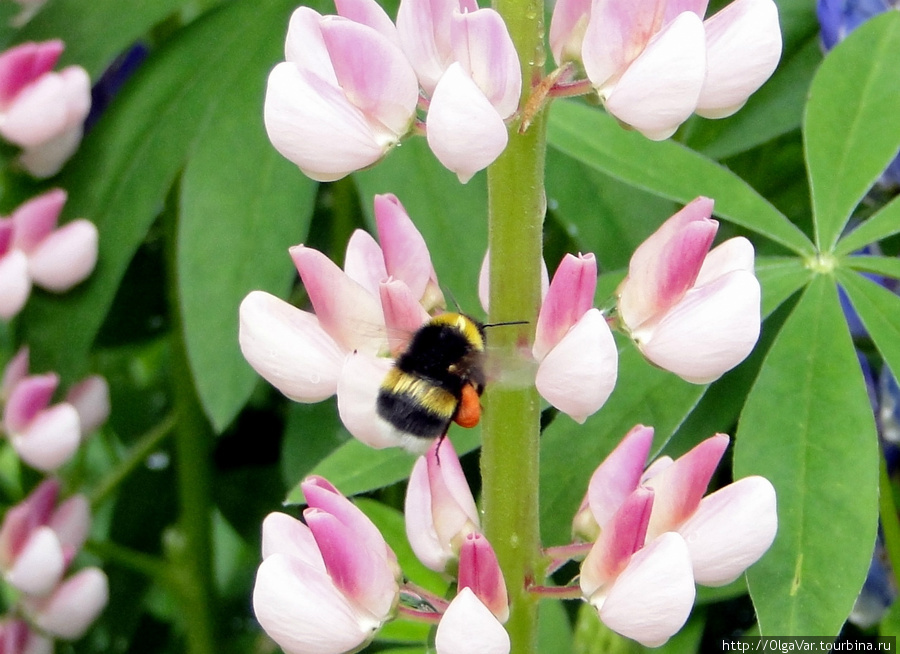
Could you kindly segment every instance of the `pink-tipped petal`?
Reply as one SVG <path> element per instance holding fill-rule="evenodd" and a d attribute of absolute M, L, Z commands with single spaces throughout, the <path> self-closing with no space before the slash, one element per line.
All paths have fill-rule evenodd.
<path fill-rule="evenodd" d="M 74 386 L 67 392 L 66 401 L 74 406 L 79 416 L 83 436 L 89 435 L 105 423 L 110 413 L 110 403 L 109 386 L 104 377 L 100 375 L 91 375 Z"/>
<path fill-rule="evenodd" d="M 357 351 L 346 356 L 337 387 L 337 406 L 342 423 L 353 436 L 365 444 L 377 449 L 405 445 L 401 435 L 376 414 L 376 404 L 379 387 L 393 364 L 390 359 L 371 356 Z"/>
<path fill-rule="evenodd" d="M 459 4 L 454 0 L 401 0 L 397 14 L 397 28 L 402 49 L 415 69 L 419 82 L 426 94 L 431 95 L 443 73 L 453 60 L 451 40 L 451 18 L 454 11 L 459 9 Z"/>
<path fill-rule="evenodd" d="M 637 329 L 645 323 L 654 321 L 683 298 L 685 294 L 695 283 L 718 228 L 717 221 L 710 219 L 714 201 L 700 196 L 671 217 L 636 249 L 630 260 L 628 277 L 620 286 L 618 308 L 621 316 L 630 329 Z"/>
<path fill-rule="evenodd" d="M 438 572 L 444 572 L 453 557 L 452 553 L 440 540 L 436 532 L 431 510 L 431 491 L 428 476 L 426 457 L 420 456 L 414 465 L 408 483 L 404 507 L 405 527 L 408 540 L 417 558 L 427 567 Z"/>
<path fill-rule="evenodd" d="M 77 411 L 69 404 L 61 403 L 42 411 L 28 426 L 26 430 L 12 435 L 11 442 L 18 455 L 29 465 L 43 472 L 55 471 L 72 457 L 80 443 L 80 426 Z"/>
<path fill-rule="evenodd" d="M 40 603 L 35 620 L 38 627 L 55 636 L 69 640 L 75 640 L 82 637 L 106 606 L 109 596 L 108 581 L 104 572 L 98 568 L 92 567 L 83 569 L 68 579 L 45 601 Z"/>
<path fill-rule="evenodd" d="M 776 490 L 766 478 L 756 476 L 741 479 L 713 493 L 702 500 L 697 510 L 679 529 L 690 550 L 695 580 L 700 584 L 710 586 L 720 586 L 731 582 L 762 556 L 772 543 L 777 531 Z"/>
<path fill-rule="evenodd" d="M 31 535 L 10 569 L 6 571 L 5 580 L 21 592 L 38 597 L 46 595 L 57 585 L 64 571 L 65 561 L 62 546 L 57 536 L 50 527 L 38 527 Z"/>
<path fill-rule="evenodd" d="M 418 301 L 418 299 L 405 283 L 401 281 L 387 281 L 380 286 L 380 294 L 391 355 L 396 355 L 405 349 L 415 331 L 425 322 L 429 319 L 429 315 Z"/>
<path fill-rule="evenodd" d="M 14 387 L 28 375 L 29 367 L 29 349 L 27 345 L 21 347 L 14 357 L 8 362 L 4 370 L 0 387 L 0 392 L 4 398 L 8 398 Z"/>
<path fill-rule="evenodd" d="M 614 339 L 603 315 L 596 309 L 591 309 L 578 321 L 539 364 L 535 383 L 541 396 L 578 422 L 582 422 L 602 406 L 612 392 L 616 382 L 618 353 Z"/>
<path fill-rule="evenodd" d="M 19 250 L 12 250 L 0 258 L 0 318 L 8 320 L 14 317 L 22 310 L 30 295 L 32 285 L 31 278 L 28 272 L 28 259 L 25 253 Z"/>
<path fill-rule="evenodd" d="M 90 530 L 91 522 L 91 515 L 89 502 L 84 495 L 78 494 L 68 499 L 57 507 L 47 524 L 56 534 L 63 548 L 75 553 L 79 551 L 86 541 Z"/>
<path fill-rule="evenodd" d="M 265 559 L 258 570 L 253 593 L 254 612 L 260 624 L 270 637 L 289 654 L 342 654 L 356 649 L 371 639 L 380 624 L 358 614 L 335 587 L 325 572 L 309 566 L 300 560 L 281 553 L 275 553 Z"/>
<path fill-rule="evenodd" d="M 423 237 L 415 226 L 397 197 L 393 193 L 374 196 L 374 210 L 379 239 L 384 255 L 385 266 L 389 276 L 405 283 L 410 289 L 417 300 L 422 298 L 429 281 L 434 275 L 434 271 L 428 248 Z"/>
<path fill-rule="evenodd" d="M 59 383 L 59 377 L 54 372 L 41 375 L 34 375 L 27 377 L 16 384 L 6 399 L 3 420 L 5 428 L 8 432 L 15 433 L 25 430 L 28 426 L 48 405 Z"/>
<path fill-rule="evenodd" d="M 640 0 L 624 3 L 613 0 L 595 0 L 592 5 L 581 52 L 586 73 L 595 87 L 603 88 L 614 82 L 641 53 L 661 26 L 666 1 L 662 0 Z"/>
<path fill-rule="evenodd" d="M 321 33 L 320 24 L 323 17 L 320 13 L 306 6 L 300 6 L 291 15 L 285 42 L 285 59 L 302 71 L 313 73 L 333 87 L 337 87 L 337 82 L 329 54 Z"/>
<path fill-rule="evenodd" d="M 638 486 L 653 439 L 655 429 L 639 424 L 632 428 L 615 448 L 592 474 L 587 493 L 590 509 L 598 525 L 602 528 L 611 517 L 616 513 L 623 502 Z"/>
<path fill-rule="evenodd" d="M 471 654 L 476 642 L 478 654 L 509 654 L 510 642 L 508 634 L 497 619 L 469 588 L 463 588 L 452 601 L 440 621 L 435 638 L 435 645 L 438 654 Z"/>
<path fill-rule="evenodd" d="M 629 65 L 622 76 L 612 86 L 598 88 L 608 111 L 619 120 L 633 127 L 651 140 L 667 139 L 695 110 L 706 72 L 705 35 L 701 19 L 693 12 L 684 12 L 657 34 L 637 59 Z"/>
<path fill-rule="evenodd" d="M 708 64 L 706 77 L 696 110 L 699 115 L 709 118 L 720 118 L 733 114 L 745 103 L 750 94 L 756 91 L 773 73 L 781 56 L 782 42 L 777 5 L 771 0 L 735 0 L 704 23 L 707 37 Z"/>
<path fill-rule="evenodd" d="M 578 322 L 593 305 L 597 279 L 597 264 L 593 254 L 576 256 L 567 253 L 558 267 L 542 304 L 536 327 L 535 342 L 533 348 L 533 356 L 540 362 L 552 348 L 556 346 L 570 328 Z"/>
<path fill-rule="evenodd" d="M 679 376 L 689 382 L 699 384 L 710 383 L 745 359 L 758 341 L 760 326 L 760 285 L 754 274 L 744 271 L 734 271 L 701 288 L 692 289 L 678 305 L 666 315 L 650 334 L 633 333 L 643 353 L 654 364 Z"/>
<path fill-rule="evenodd" d="M 54 232 L 41 242 L 31 253 L 29 259 L 29 270 L 35 284 L 47 290 L 59 293 L 68 290 L 88 277 L 96 265 L 98 253 L 98 231 L 95 225 L 88 220 L 80 219 L 69 223 Z"/>
<path fill-rule="evenodd" d="M 379 285 L 388 277 L 383 254 L 381 248 L 372 236 L 364 230 L 356 229 L 349 239 L 345 256 L 344 267 L 345 274 L 360 285 L 373 296 L 379 294 Z"/>
<path fill-rule="evenodd" d="M 399 36 L 393 22 L 381 6 L 373 0 L 336 0 L 335 4 L 338 14 L 353 21 L 367 26 L 375 30 L 399 48 Z"/>
<path fill-rule="evenodd" d="M 429 146 L 441 163 L 447 168 L 457 174 L 460 182 L 465 183 L 477 172 L 491 164 L 505 149 L 508 139 L 507 129 L 501 117 L 479 88 L 457 62 L 448 68 L 435 89 L 426 121 L 426 135 Z"/>
<path fill-rule="evenodd" d="M 320 23 L 323 39 L 328 50 L 339 86 L 350 102 L 363 113 L 377 141 L 388 147 L 396 143 L 407 131 L 414 117 L 418 100 L 418 86 L 415 73 L 400 48 L 371 27 L 338 17 L 326 16 Z"/>
<path fill-rule="evenodd" d="M 619 576 L 599 608 L 600 618 L 611 629 L 648 647 L 655 647 L 664 643 L 684 625 L 690 613 L 695 595 L 695 591 L 688 548 L 681 536 L 672 532 L 664 534 L 635 554 L 626 568 Z"/>
<path fill-rule="evenodd" d="M 454 12 L 451 24 L 451 36 L 455 58 L 469 75 L 503 119 L 509 118 L 518 108 L 522 88 L 521 69 L 516 50 L 501 15 L 492 9 L 479 9 L 472 12 Z"/>
<path fill-rule="evenodd" d="M 463 537 L 481 527 L 473 496 L 464 476 L 461 466 L 449 438 L 443 438 L 435 442 L 426 453 L 427 473 L 431 499 L 430 514 L 439 543 L 454 558 L 458 553 Z"/>
<path fill-rule="evenodd" d="M 17 207 L 11 216 L 14 226 L 14 247 L 29 252 L 52 233 L 56 227 L 61 211 L 67 200 L 67 193 L 62 189 L 54 189 L 31 199 Z"/>
<path fill-rule="evenodd" d="M 478 533 L 470 533 L 464 539 L 460 550 L 458 584 L 459 589 L 470 588 L 481 601 L 501 623 L 505 623 L 509 616 L 508 596 L 503 576 L 495 552 L 485 537 Z"/>
<path fill-rule="evenodd" d="M 384 555 L 386 547 L 382 542 L 379 548 L 368 548 L 365 543 L 360 543 L 360 535 L 349 525 L 342 522 L 339 518 L 320 509 L 308 508 L 303 514 L 315 539 L 329 575 L 336 587 L 360 613 L 370 616 L 373 621 L 382 622 L 390 613 L 399 590 L 392 568 Z"/>
<path fill-rule="evenodd" d="M 664 532 L 677 530 L 680 525 L 695 512 L 720 461 L 731 439 L 725 434 L 717 434 L 706 439 L 676 460 L 657 475 L 647 480 L 644 484 L 656 491 L 656 500 L 648 534 L 650 540 Z"/>
<path fill-rule="evenodd" d="M 384 321 L 379 299 L 350 278 L 325 255 L 317 250 L 302 246 L 290 247 L 290 254 L 299 272 L 320 325 L 341 347 L 342 351 L 359 351 L 372 354 L 382 352 L 385 346 Z"/>
<path fill-rule="evenodd" d="M 598 598 L 606 595 L 619 574 L 625 569 L 631 559 L 632 555 L 643 547 L 654 502 L 653 491 L 639 486 L 628 496 L 610 520 L 604 524 L 599 537 L 592 547 L 581 567 L 580 585 L 582 592 L 591 603 L 599 602 Z"/>
<path fill-rule="evenodd" d="M 568 61 L 581 61 L 582 47 L 591 12 L 592 1 L 588 0 L 560 0 L 555 3 L 551 20 L 548 37 L 550 49 L 556 62 L 560 66 Z"/>
<path fill-rule="evenodd" d="M 40 43 L 28 42 L 9 49 L 0 54 L 0 109 L 5 108 L 26 87 L 31 84 L 43 75 L 51 71 L 65 47 L 61 40 L 57 39 Z"/>
<path fill-rule="evenodd" d="M 242 302 L 240 308 L 239 342 L 245 359 L 260 375 L 290 398 L 303 402 L 317 402 L 332 396 L 336 391 L 344 355 L 340 348 L 322 328 L 314 315 L 300 310 L 272 295 L 261 291 L 252 291 Z"/>

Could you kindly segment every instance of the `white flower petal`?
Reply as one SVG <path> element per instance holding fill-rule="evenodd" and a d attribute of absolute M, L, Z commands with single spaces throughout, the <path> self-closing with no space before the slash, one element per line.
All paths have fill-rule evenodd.
<path fill-rule="evenodd" d="M 438 654 L 471 654 L 476 650 L 480 654 L 508 654 L 510 650 L 510 640 L 506 631 L 494 615 L 476 596 L 470 588 L 463 588 L 452 601 L 441 619 L 436 632 L 435 643 Z"/>
<path fill-rule="evenodd" d="M 766 478 L 753 476 L 737 480 L 703 499 L 694 515 L 682 524 L 678 530 L 685 539 L 690 551 L 696 582 L 708 586 L 720 586 L 731 582 L 762 556 L 772 543 L 777 531 L 776 490 Z"/>

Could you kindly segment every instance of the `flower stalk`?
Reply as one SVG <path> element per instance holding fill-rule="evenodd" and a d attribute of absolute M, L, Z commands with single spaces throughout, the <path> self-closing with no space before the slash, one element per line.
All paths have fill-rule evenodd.
<path fill-rule="evenodd" d="M 538 504 L 540 399 L 531 378 L 522 379 L 517 376 L 493 380 L 486 393 L 482 454 L 484 531 L 493 546 L 508 587 L 511 613 L 506 626 L 510 636 L 512 654 L 537 653 L 537 597 L 526 590 L 536 579 L 542 579 Z M 514 361 L 519 348 L 531 349 L 541 298 L 542 229 L 545 209 L 544 172 L 546 140 L 546 112 L 538 112 L 531 120 L 530 128 L 521 134 L 514 123 L 506 150 L 488 169 L 490 273 L 490 321 L 527 321 L 525 325 L 504 327 L 491 331 L 490 352 L 502 361 Z M 543 9 L 541 0 L 497 0 L 493 5 L 505 21 L 520 58 L 525 99 L 530 93 L 530 81 L 540 77 L 543 65 Z"/>

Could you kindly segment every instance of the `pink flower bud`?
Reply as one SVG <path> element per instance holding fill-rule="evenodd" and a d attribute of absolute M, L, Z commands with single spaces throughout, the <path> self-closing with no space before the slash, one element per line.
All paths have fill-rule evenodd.
<path fill-rule="evenodd" d="M 14 562 L 5 575 L 6 581 L 22 592 L 34 596 L 43 596 L 50 592 L 59 581 L 65 569 L 66 561 L 59 539 L 50 527 L 42 526 L 32 531 L 28 539 L 19 552 Z"/>
<path fill-rule="evenodd" d="M 53 654 L 53 641 L 37 633 L 30 628 L 27 623 L 21 620 L 7 620 L 0 623 L 0 651 L 4 654 Z"/>
<path fill-rule="evenodd" d="M 47 290 L 58 293 L 65 292 L 84 280 L 91 274 L 96 265 L 98 253 L 98 230 L 92 222 L 84 219 L 79 219 L 68 223 L 55 231 L 42 241 L 31 253 L 29 259 L 29 271 L 35 284 Z"/>
<path fill-rule="evenodd" d="M 473 650 L 473 645 L 477 643 L 477 651 L 482 654 L 510 654 L 510 640 L 506 631 L 494 615 L 481 601 L 469 587 L 462 588 L 451 602 L 441 619 L 435 637 L 435 646 L 438 654 L 470 654 Z"/>
<path fill-rule="evenodd" d="M 435 441 L 424 456 L 418 458 L 411 474 L 406 494 L 405 509 L 407 538 L 418 558 L 429 568 L 441 572 L 455 566 L 460 554 L 460 549 L 468 535 L 481 529 L 476 506 L 453 446 L 449 438 L 442 438 Z"/>
<path fill-rule="evenodd" d="M 11 443 L 19 456 L 29 465 L 43 472 L 50 472 L 56 470 L 70 459 L 80 445 L 81 431 L 77 412 L 70 404 L 60 403 L 43 410 L 21 431 L 10 434 Z"/>
<path fill-rule="evenodd" d="M 31 278 L 28 272 L 28 260 L 26 255 L 18 250 L 13 250 L 0 257 L 0 318 L 7 320 L 15 316 L 21 311 L 28 299 L 32 287 Z"/>
<path fill-rule="evenodd" d="M 460 550 L 459 561 L 458 589 L 470 588 L 478 598 L 494 615 L 501 623 L 505 623 L 509 616 L 508 596 L 503 576 L 493 549 L 483 535 L 474 532 L 466 535 Z"/>

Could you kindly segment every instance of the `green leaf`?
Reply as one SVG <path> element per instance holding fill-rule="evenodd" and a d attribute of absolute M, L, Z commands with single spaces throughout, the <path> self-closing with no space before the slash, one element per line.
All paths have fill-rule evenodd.
<path fill-rule="evenodd" d="M 797 257 L 762 257 L 756 260 L 755 273 L 760 282 L 762 289 L 762 316 L 766 317 L 776 310 L 779 306 L 799 289 L 810 281 L 813 273 Z"/>
<path fill-rule="evenodd" d="M 90 346 L 110 306 L 130 260 L 157 216 L 192 144 L 210 116 L 232 101 L 231 89 L 235 73 L 243 68 L 242 58 L 234 53 L 242 52 L 246 43 L 281 39 L 285 22 L 293 4 L 285 0 L 236 1 L 196 22 L 144 64 L 92 132 L 57 181 L 70 192 L 65 215 L 87 217 L 97 224 L 100 234 L 98 266 L 86 282 L 64 296 L 33 296 L 24 313 L 25 339 L 31 344 L 38 366 L 69 376 L 82 373 Z"/>
<path fill-rule="evenodd" d="M 702 194 L 716 200 L 715 214 L 754 231 L 792 250 L 802 253 L 811 251 L 812 247 L 805 235 L 783 215 L 747 184 L 724 167 L 673 141 L 652 142 L 636 132 L 624 130 L 612 117 L 601 111 L 570 101 L 554 102 L 549 120 L 548 137 L 549 145 L 604 173 L 660 196 L 685 203 Z"/>
<path fill-rule="evenodd" d="M 857 273 L 839 270 L 838 279 L 848 296 L 873 341 L 889 367 L 894 371 L 900 370 L 900 297 L 881 285 Z"/>
<path fill-rule="evenodd" d="M 380 193 L 392 193 L 396 195 L 425 239 L 441 286 L 447 293 L 448 306 L 453 306 L 455 298 L 463 311 L 474 314 L 478 312 L 477 285 L 478 275 L 487 246 L 487 194 L 484 174 L 477 175 L 465 185 L 460 185 L 456 176 L 441 165 L 430 151 L 424 138 L 413 138 L 403 143 L 372 169 L 354 175 L 363 198 L 362 205 L 373 225 L 373 195 Z"/>
<path fill-rule="evenodd" d="M 834 250 L 835 254 L 840 255 L 848 254 L 869 244 L 900 233 L 900 196 L 898 196 L 865 221 L 855 228 L 843 238 L 839 242 Z"/>
<path fill-rule="evenodd" d="M 813 81 L 804 121 L 804 135 L 815 222 L 815 239 L 820 251 L 831 251 L 854 209 L 900 148 L 900 114 L 897 110 L 897 99 L 900 95 L 900 77 L 896 73 L 896 62 L 900 60 L 900 13 L 889 11 L 863 24 L 830 52 Z"/>
<path fill-rule="evenodd" d="M 342 445 L 315 467 L 312 473 L 326 478 L 347 495 L 355 495 L 390 485 L 408 477 L 414 463 L 415 456 L 399 448 L 391 448 L 375 450 L 354 438 Z M 459 457 L 476 448 L 480 442 L 480 428 L 464 429 L 451 426 L 450 436 Z M 289 494 L 284 503 L 299 504 L 304 502 L 299 483 Z"/>
<path fill-rule="evenodd" d="M 705 392 L 706 386 L 689 384 L 672 374 L 651 366 L 634 346 L 626 345 L 620 349 L 618 379 L 615 389 L 606 404 L 582 426 L 562 414 L 543 432 L 541 446 L 540 500 L 542 541 L 546 546 L 569 542 L 572 518 L 586 492 L 589 479 L 594 470 L 632 427 L 640 423 L 655 427 L 655 447 L 660 448 L 676 430 Z"/>
<path fill-rule="evenodd" d="M 216 105 L 202 129 L 183 176 L 178 233 L 177 272 L 182 324 L 189 362 L 202 405 L 214 428 L 220 432 L 229 424 L 249 397 L 259 377 L 243 358 L 238 343 L 238 306 L 250 290 L 261 289 L 285 298 L 297 273 L 286 250 L 306 239 L 317 186 L 280 155 L 268 141 L 262 122 L 262 102 L 268 70 L 282 57 L 282 43 L 269 37 L 250 40 L 235 65 L 222 73 L 229 75 L 230 101 Z M 287 14 L 274 13 L 270 26 L 281 25 Z"/>
<path fill-rule="evenodd" d="M 774 342 L 744 408 L 736 437 L 733 476 L 762 475 L 771 481 L 777 491 L 779 530 L 771 549 L 747 573 L 749 587 L 757 612 L 762 635 L 836 635 L 850 611 L 866 575 L 874 543 L 877 523 L 878 449 L 874 419 L 857 358 L 832 278 L 818 275 L 805 292 Z"/>
<path fill-rule="evenodd" d="M 17 42 L 36 41 L 58 38 L 65 38 L 66 49 L 61 60 L 61 65 L 78 64 L 88 71 L 92 79 L 96 80 L 113 59 L 147 34 L 153 26 L 159 23 L 185 4 L 185 0 L 142 0 L 138 2 L 129 2 L 126 9 L 120 0 L 95 0 L 86 3 L 81 0 L 55 0 L 46 5 L 16 36 Z"/>
<path fill-rule="evenodd" d="M 873 256 L 849 256 L 841 259 L 842 265 L 855 270 L 882 275 L 900 280 L 900 259 L 891 257 Z"/>

